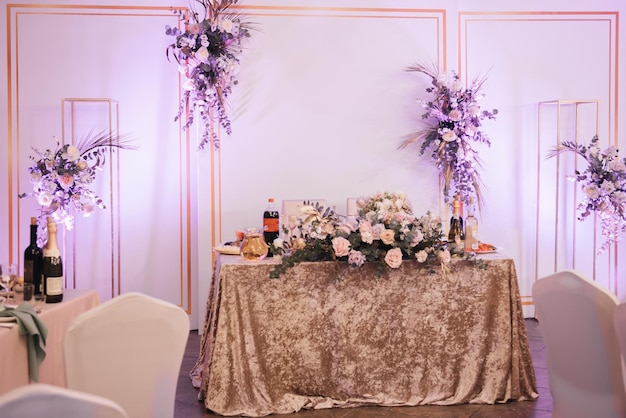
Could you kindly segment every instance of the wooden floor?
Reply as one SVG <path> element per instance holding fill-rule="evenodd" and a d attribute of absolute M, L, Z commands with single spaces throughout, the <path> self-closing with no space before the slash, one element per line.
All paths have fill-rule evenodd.
<path fill-rule="evenodd" d="M 409 417 L 440 418 L 550 418 L 552 410 L 552 400 L 549 390 L 544 347 L 537 320 L 532 319 L 526 319 L 527 332 L 536 375 L 539 397 L 536 401 L 517 402 L 495 405 L 424 406 L 410 407 L 364 407 L 344 409 L 332 409 L 312 411 L 302 411 L 297 413 L 285 415 L 274 415 L 275 417 L 304 418 L 405 418 Z M 189 338 L 187 348 L 181 369 L 178 385 L 175 412 L 175 418 L 188 418 L 211 417 L 220 416 L 205 409 L 203 403 L 197 399 L 197 390 L 192 386 L 189 376 L 189 372 L 197 359 L 200 341 L 197 331 L 191 331 Z"/>

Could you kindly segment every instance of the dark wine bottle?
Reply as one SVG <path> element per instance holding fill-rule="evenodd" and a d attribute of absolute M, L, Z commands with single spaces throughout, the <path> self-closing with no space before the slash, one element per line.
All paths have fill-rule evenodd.
<path fill-rule="evenodd" d="M 31 216 L 30 233 L 30 245 L 25 249 L 24 256 L 24 283 L 32 283 L 34 286 L 34 294 L 41 294 L 43 290 L 42 281 L 42 270 L 43 256 L 42 249 L 37 246 L 37 218 Z"/>
<path fill-rule="evenodd" d="M 274 199 L 269 197 L 268 201 L 268 205 L 263 214 L 263 233 L 265 241 L 268 245 L 272 244 L 275 239 L 279 237 L 279 214 L 277 210 L 274 205 Z M 270 250 L 267 256 L 272 257 L 273 255 Z"/>
<path fill-rule="evenodd" d="M 63 297 L 64 278 L 63 273 L 63 266 L 61 257 L 57 242 L 57 224 L 50 218 L 48 218 L 47 226 L 48 238 L 47 242 L 43 249 L 43 291 L 46 296 L 46 303 L 57 303 L 62 301 Z"/>

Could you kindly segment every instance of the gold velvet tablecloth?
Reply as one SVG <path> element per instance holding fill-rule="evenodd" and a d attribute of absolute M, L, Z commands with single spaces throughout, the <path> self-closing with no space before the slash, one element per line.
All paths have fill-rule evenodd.
<path fill-rule="evenodd" d="M 362 405 L 411 406 L 427 404 L 495 403 L 536 399 L 538 394 L 526 333 L 513 260 L 504 258 L 486 259 L 484 269 L 463 261 L 454 262 L 451 271 L 444 276 L 438 268 L 424 268 L 416 262 L 404 262 L 401 267 L 376 278 L 373 265 L 356 268 L 330 262 L 300 263 L 279 279 L 269 279 L 272 261 L 246 262 L 237 256 L 219 255 L 211 288 L 199 359 L 191 372 L 191 378 L 207 408 L 221 415 L 261 416 L 295 412 L 302 409 L 358 406 Z"/>

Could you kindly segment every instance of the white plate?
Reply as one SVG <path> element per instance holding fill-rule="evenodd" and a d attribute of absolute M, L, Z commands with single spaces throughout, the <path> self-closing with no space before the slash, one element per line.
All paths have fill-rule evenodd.
<path fill-rule="evenodd" d="M 475 251 L 476 254 L 489 254 L 496 253 L 497 249 L 493 250 L 479 251 Z"/>
<path fill-rule="evenodd" d="M 218 252 L 223 254 L 234 255 L 239 255 L 240 253 L 240 248 L 237 246 L 227 246 L 223 245 L 225 246 L 218 246 L 214 247 L 214 250 Z"/>

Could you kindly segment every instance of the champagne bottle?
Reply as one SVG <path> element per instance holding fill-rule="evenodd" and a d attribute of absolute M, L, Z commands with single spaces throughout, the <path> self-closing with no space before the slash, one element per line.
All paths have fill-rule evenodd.
<path fill-rule="evenodd" d="M 43 256 L 42 249 L 37 246 L 37 218 L 31 216 L 30 233 L 30 245 L 25 249 L 24 256 L 24 283 L 32 283 L 34 286 L 34 294 L 41 294 L 43 290 L 42 287 L 42 270 Z"/>
<path fill-rule="evenodd" d="M 478 248 L 478 221 L 475 215 L 475 209 L 473 197 L 470 197 L 468 209 L 468 214 L 465 220 L 465 251 L 468 252 L 476 251 Z"/>
<path fill-rule="evenodd" d="M 263 214 L 263 234 L 265 241 L 268 245 L 272 244 L 275 239 L 279 237 L 279 214 L 274 204 L 274 199 L 269 197 L 268 201 L 268 205 Z M 268 257 L 272 257 L 274 255 L 270 252 L 268 252 Z"/>
<path fill-rule="evenodd" d="M 46 296 L 46 303 L 57 303 L 62 301 L 63 297 L 64 278 L 63 273 L 63 266 L 59 249 L 57 243 L 57 225 L 52 218 L 48 218 L 47 224 L 48 234 L 48 239 L 46 244 L 43 249 L 43 291 Z"/>
<path fill-rule="evenodd" d="M 460 215 L 460 201 L 457 195 L 453 203 L 453 214 L 451 218 L 448 236 L 448 243 L 454 243 L 458 246 L 462 246 L 462 241 L 465 239 L 462 221 Z"/>

